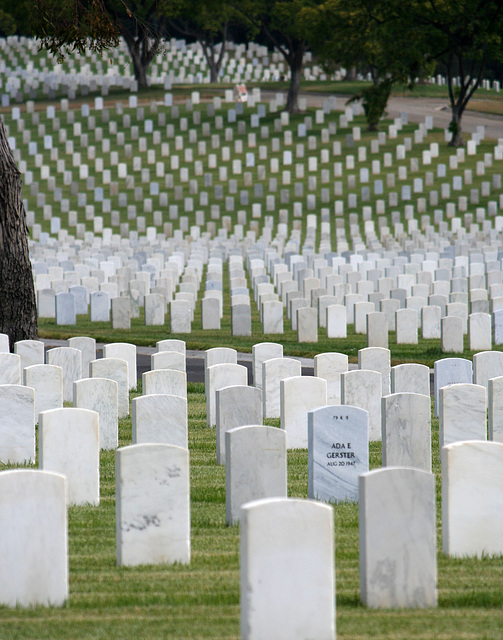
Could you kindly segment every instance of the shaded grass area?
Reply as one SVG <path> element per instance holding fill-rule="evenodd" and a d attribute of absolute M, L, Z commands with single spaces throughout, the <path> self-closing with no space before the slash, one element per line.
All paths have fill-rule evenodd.
<path fill-rule="evenodd" d="M 117 567 L 115 559 L 115 515 L 114 452 L 101 452 L 101 504 L 97 507 L 70 507 L 69 514 L 70 598 L 63 608 L 0 609 L 0 637 L 8 639 L 65 639 L 140 638 L 159 639 L 208 638 L 239 639 L 239 528 L 225 526 L 225 469 L 216 464 L 215 432 L 206 427 L 205 398 L 203 384 L 190 383 L 188 390 L 189 412 L 189 442 L 191 465 L 191 533 L 192 559 L 190 565 Z M 382 639 L 469 640 L 482 638 L 496 640 L 503 635 L 503 558 L 448 559 L 441 552 L 440 493 L 438 443 L 438 420 L 434 419 L 432 425 L 433 470 L 437 475 L 438 571 L 439 608 L 432 610 L 368 610 L 361 605 L 359 598 L 358 507 L 353 503 L 334 506 L 337 598 L 337 637 L 348 640 L 374 638 Z M 288 452 L 288 483 L 290 496 L 307 498 L 307 450 Z M 131 419 L 120 420 L 120 445 L 131 444 Z M 370 444 L 370 466 L 375 469 L 381 465 L 380 442 Z M 278 426 L 278 420 L 269 420 L 270 426 Z"/>

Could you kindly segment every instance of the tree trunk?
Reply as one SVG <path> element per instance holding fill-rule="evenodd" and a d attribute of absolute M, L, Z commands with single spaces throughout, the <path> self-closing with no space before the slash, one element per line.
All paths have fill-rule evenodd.
<path fill-rule="evenodd" d="M 291 114 L 299 112 L 298 101 L 298 96 L 300 88 L 303 61 L 303 57 L 305 49 L 305 44 L 303 41 L 297 43 L 293 51 L 290 51 L 288 62 L 290 67 L 290 83 L 287 98 L 286 111 Z"/>
<path fill-rule="evenodd" d="M 219 56 L 215 56 L 215 47 L 212 43 L 208 45 L 203 45 L 203 52 L 205 56 L 208 66 L 210 73 L 210 83 L 214 83 L 218 82 L 218 77 L 221 65 L 222 58 Z"/>
<path fill-rule="evenodd" d="M 138 85 L 138 90 L 146 89 L 149 86 L 148 81 L 147 74 L 149 63 L 144 63 L 141 55 L 138 49 L 134 48 L 131 52 L 131 56 L 133 64 L 134 75 Z"/>
<path fill-rule="evenodd" d="M 452 119 L 449 125 L 449 130 L 452 135 L 451 139 L 448 144 L 448 146 L 456 147 L 460 147 L 464 145 L 462 134 L 461 120 L 462 116 L 463 110 L 460 104 L 455 104 L 451 106 Z"/>
<path fill-rule="evenodd" d="M 4 124 L 0 119 L 0 331 L 8 335 L 11 351 L 16 341 L 27 339 L 37 339 L 37 312 L 33 278 L 28 247 L 28 231 L 26 223 L 26 216 L 22 199 L 22 182 L 20 172 L 16 165 L 8 143 Z"/>
<path fill-rule="evenodd" d="M 211 39 L 200 38 L 199 40 L 210 71 L 210 83 L 217 83 L 219 76 L 225 53 L 226 47 L 227 25 L 225 25 L 221 32 L 222 40 L 220 49 L 217 54 L 217 44 Z"/>
<path fill-rule="evenodd" d="M 349 82 L 355 82 L 357 79 L 357 67 L 353 66 L 346 70 L 346 75 L 345 80 Z"/>
<path fill-rule="evenodd" d="M 148 69 L 152 60 L 154 48 L 149 50 L 148 40 L 146 36 L 142 36 L 142 38 L 134 37 L 130 34 L 126 32 L 123 35 L 126 41 L 133 65 L 134 75 L 138 85 L 138 91 L 149 87 L 147 75 Z"/>

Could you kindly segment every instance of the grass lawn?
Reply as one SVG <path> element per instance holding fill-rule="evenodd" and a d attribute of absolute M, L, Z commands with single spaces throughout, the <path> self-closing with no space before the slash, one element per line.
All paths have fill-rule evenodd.
<path fill-rule="evenodd" d="M 139 638 L 180 640 L 202 638 L 239 639 L 239 528 L 225 525 L 225 468 L 216 464 L 215 430 L 206 428 L 206 408 L 203 384 L 188 384 L 189 443 L 191 466 L 191 535 L 192 557 L 190 565 L 165 566 L 117 567 L 115 553 L 115 515 L 114 452 L 101 452 L 101 501 L 99 507 L 69 507 L 70 599 L 63 608 L 0 609 L 0 637 L 5 639 L 70 640 L 113 638 L 124 640 Z M 448 559 L 441 552 L 440 490 L 438 444 L 438 421 L 434 418 L 432 426 L 433 469 L 437 477 L 438 608 L 430 610 L 368 610 L 361 605 L 359 598 L 358 508 L 355 503 L 334 506 L 336 558 L 337 638 L 350 640 L 374 638 L 383 639 L 499 640 L 503 634 L 503 558 Z M 288 496 L 307 498 L 307 450 L 288 452 Z M 131 443 L 131 419 L 120 420 L 120 447 Z M 380 442 L 370 444 L 370 466 L 375 469 L 381 465 Z M 268 423 L 278 427 L 278 420 Z"/>

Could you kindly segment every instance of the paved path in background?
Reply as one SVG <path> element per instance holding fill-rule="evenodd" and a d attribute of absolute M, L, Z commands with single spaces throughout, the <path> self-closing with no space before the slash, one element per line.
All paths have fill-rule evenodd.
<path fill-rule="evenodd" d="M 432 116 L 435 127 L 447 128 L 451 119 L 451 113 L 446 99 L 407 97 L 391 97 L 388 102 L 387 113 L 390 118 L 398 117 L 403 112 L 407 113 L 410 122 L 423 122 L 426 116 Z M 486 137 L 493 139 L 503 138 L 503 116 L 483 114 L 467 110 L 464 114 L 462 120 L 463 131 L 468 135 L 476 131 L 477 126 L 485 125 Z M 331 94 L 321 93 L 301 92 L 301 97 L 306 99 L 308 107 L 320 108 L 325 101 L 329 98 Z M 348 95 L 334 94 L 337 99 L 336 108 L 342 112 L 348 99 Z M 261 95 L 269 99 L 279 92 L 276 91 L 262 90 Z M 286 102 L 286 92 L 283 92 L 285 96 Z"/>

